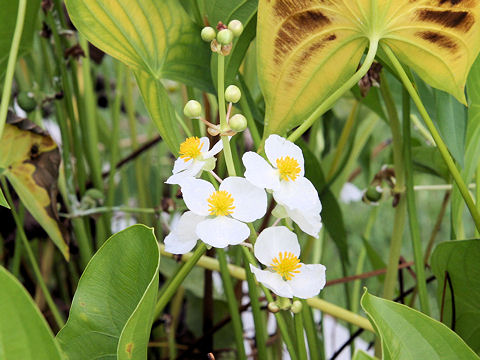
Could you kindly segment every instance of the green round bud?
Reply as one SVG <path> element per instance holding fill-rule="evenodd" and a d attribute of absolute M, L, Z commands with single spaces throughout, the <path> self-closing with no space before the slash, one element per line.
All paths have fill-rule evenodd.
<path fill-rule="evenodd" d="M 215 30 L 211 27 L 204 27 L 201 32 L 201 37 L 203 41 L 208 42 L 209 42 L 215 39 L 216 38 L 216 34 Z"/>
<path fill-rule="evenodd" d="M 202 108 L 201 104 L 197 101 L 193 100 L 189 100 L 191 101 L 188 101 L 184 108 L 184 115 L 187 117 L 192 118 L 196 118 L 200 117 L 202 112 Z"/>
<path fill-rule="evenodd" d="M 219 31 L 217 35 L 217 40 L 220 44 L 225 45 L 232 43 L 233 39 L 233 33 L 231 30 L 227 29 L 222 29 L 224 30 Z"/>
<path fill-rule="evenodd" d="M 17 97 L 17 101 L 19 106 L 26 112 L 29 113 L 36 109 L 37 103 L 32 92 L 20 92 Z"/>
<path fill-rule="evenodd" d="M 278 313 L 280 310 L 279 306 L 274 302 L 270 302 L 267 307 L 270 312 L 274 313 Z"/>
<path fill-rule="evenodd" d="M 229 125 L 232 130 L 236 132 L 240 132 L 244 131 L 247 127 L 247 120 L 244 116 L 240 114 L 236 114 L 230 118 Z"/>
<path fill-rule="evenodd" d="M 301 301 L 297 300 L 294 300 L 290 309 L 294 314 L 297 314 L 301 312 L 303 306 Z"/>
<path fill-rule="evenodd" d="M 375 186 L 369 186 L 365 194 L 365 197 L 368 201 L 373 202 L 377 202 L 381 199 L 382 195 L 382 193 L 381 189 L 380 189 Z"/>
<path fill-rule="evenodd" d="M 242 94 L 241 93 L 240 89 L 236 86 L 235 85 L 231 85 L 227 87 L 225 91 L 225 98 L 227 102 L 237 103 L 240 99 Z"/>
<path fill-rule="evenodd" d="M 231 20 L 228 25 L 228 29 L 232 31 L 232 32 L 235 37 L 239 37 L 242 33 L 244 28 L 242 22 L 238 20 Z"/>

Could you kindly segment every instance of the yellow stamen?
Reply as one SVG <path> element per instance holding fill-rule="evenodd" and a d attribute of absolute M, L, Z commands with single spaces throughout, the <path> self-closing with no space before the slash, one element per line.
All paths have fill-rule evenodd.
<path fill-rule="evenodd" d="M 226 191 L 222 190 L 220 191 L 216 191 L 208 198 L 209 208 L 210 215 L 219 216 L 224 216 L 232 214 L 232 213 L 235 208 L 233 205 L 234 199 L 231 194 Z"/>
<path fill-rule="evenodd" d="M 272 264 L 270 266 L 280 275 L 281 275 L 284 280 L 290 280 L 297 274 L 301 272 L 297 270 L 302 266 L 299 259 L 293 253 L 284 251 L 284 253 L 280 252 L 278 256 L 272 260 Z"/>
<path fill-rule="evenodd" d="M 282 180 L 288 181 L 292 180 L 293 181 L 298 177 L 301 171 L 298 161 L 288 156 L 276 159 L 278 171 L 279 169 L 280 176 Z"/>
<path fill-rule="evenodd" d="M 180 146 L 180 151 L 179 149 L 180 157 L 180 158 L 184 159 L 185 163 L 186 162 L 192 159 L 195 159 L 201 155 L 201 149 L 203 144 L 201 143 L 199 138 L 197 137 L 188 137 Z"/>

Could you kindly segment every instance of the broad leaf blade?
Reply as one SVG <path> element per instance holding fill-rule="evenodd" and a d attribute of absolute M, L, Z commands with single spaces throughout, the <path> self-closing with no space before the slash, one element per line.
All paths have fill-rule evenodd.
<path fill-rule="evenodd" d="M 142 225 L 135 225 L 112 236 L 93 257 L 81 277 L 72 305 L 67 323 L 57 336 L 64 351 L 71 360 L 96 359 L 146 359 L 148 341 L 153 317 L 154 304 L 158 288 L 159 254 L 158 245 L 152 230 Z"/>
<path fill-rule="evenodd" d="M 407 306 L 373 296 L 366 291 L 361 300 L 362 307 L 367 314 L 372 324 L 382 339 L 382 349 L 384 353 L 384 358 L 395 360 L 427 359 L 432 360 L 456 359 L 469 360 L 479 360 L 478 356 L 466 345 L 460 337 L 443 324 Z"/>
<path fill-rule="evenodd" d="M 60 163 L 60 155 L 56 144 L 45 132 L 26 119 L 17 118 L 10 113 L 1 139 L 0 156 L 0 168 L 5 169 L 3 173 L 11 184 L 22 202 L 47 233 L 66 259 L 69 259 L 69 248 L 63 236 L 59 225 L 56 199 L 58 174 Z"/>
<path fill-rule="evenodd" d="M 439 304 L 442 303 L 443 292 L 445 296 L 443 308 L 443 318 L 446 325 L 450 327 L 454 326 L 455 331 L 478 353 L 480 352 L 480 313 L 477 306 L 480 302 L 480 269 L 478 265 L 478 260 L 480 256 L 480 240 L 463 240 L 461 241 L 455 241 L 443 242 L 437 246 L 432 255 L 431 263 L 432 269 L 437 279 Z M 449 283 L 445 283 L 446 271 L 448 273 L 452 287 L 451 289 Z M 452 291 L 454 295 L 454 304 L 452 297 Z M 452 314 L 456 315 L 452 320 Z"/>
<path fill-rule="evenodd" d="M 58 360 L 62 359 L 60 349 L 56 341 L 50 328 L 28 293 L 13 275 L 8 272 L 4 267 L 0 266 L 0 350 L 0 358 L 4 360 Z"/>
<path fill-rule="evenodd" d="M 353 360 L 375 360 L 378 358 L 373 357 L 366 353 L 360 350 L 357 350 L 354 355 Z"/>

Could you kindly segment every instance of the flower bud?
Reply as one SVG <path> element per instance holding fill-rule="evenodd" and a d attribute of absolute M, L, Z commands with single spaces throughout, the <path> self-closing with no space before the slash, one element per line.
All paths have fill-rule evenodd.
<path fill-rule="evenodd" d="M 201 104 L 197 101 L 193 100 L 189 100 L 191 101 L 188 101 L 184 108 L 184 115 L 187 117 L 192 118 L 196 118 L 200 117 L 202 112 L 202 108 Z"/>
<path fill-rule="evenodd" d="M 225 45 L 226 45 L 230 44 L 233 40 L 233 33 L 231 30 L 227 29 L 222 29 L 224 30 L 219 31 L 217 35 L 217 40 L 220 44 Z"/>
<path fill-rule="evenodd" d="M 267 305 L 269 311 L 273 313 L 278 313 L 280 310 L 279 306 L 274 302 L 272 302 L 268 303 L 268 307 Z"/>
<path fill-rule="evenodd" d="M 17 102 L 21 109 L 22 108 L 27 113 L 31 112 L 36 109 L 37 104 L 36 99 L 35 101 L 33 93 L 29 92 L 20 92 L 17 97 Z"/>
<path fill-rule="evenodd" d="M 227 87 L 225 91 L 225 98 L 227 102 L 237 103 L 240 99 L 241 97 L 241 93 L 240 89 L 236 86 L 235 85 L 231 85 Z"/>
<path fill-rule="evenodd" d="M 366 199 L 370 202 L 376 203 L 377 202 L 381 199 L 382 195 L 382 190 L 380 187 L 376 186 L 369 186 L 367 190 L 364 195 Z"/>
<path fill-rule="evenodd" d="M 215 39 L 216 38 L 216 34 L 215 30 L 211 27 L 204 27 L 201 32 L 201 37 L 203 41 L 208 42 L 209 42 Z"/>
<path fill-rule="evenodd" d="M 297 300 L 294 300 L 290 309 L 294 314 L 297 314 L 301 312 L 302 310 L 303 305 L 301 301 Z"/>
<path fill-rule="evenodd" d="M 247 120 L 244 115 L 239 114 L 235 114 L 237 115 L 232 116 L 229 121 L 229 125 L 232 130 L 236 132 L 240 132 L 244 131 L 247 127 Z"/>
<path fill-rule="evenodd" d="M 242 23 L 238 20 L 231 20 L 228 25 L 228 29 L 232 31 L 232 32 L 235 37 L 239 37 L 242 33 L 244 28 Z"/>

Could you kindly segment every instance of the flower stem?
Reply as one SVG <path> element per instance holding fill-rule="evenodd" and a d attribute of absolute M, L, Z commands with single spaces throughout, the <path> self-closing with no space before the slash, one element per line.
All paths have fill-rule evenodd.
<path fill-rule="evenodd" d="M 417 285 L 420 301 L 420 307 L 423 313 L 429 316 L 430 312 L 427 289 L 426 284 L 425 269 L 422 250 L 416 206 L 413 182 L 413 165 L 412 156 L 410 110 L 410 98 L 408 92 L 403 87 L 403 112 L 402 110 L 403 120 L 404 150 L 405 161 L 406 189 L 406 195 L 407 207 L 412 245 L 414 252 L 414 257 L 417 280 Z"/>
<path fill-rule="evenodd" d="M 27 0 L 19 0 L 16 23 L 9 54 L 3 89 L 0 106 L 0 138 L 2 137 L 3 131 L 5 125 L 12 88 L 12 84 L 16 65 L 19 48 L 24 26 L 26 9 L 27 5 Z"/>
<path fill-rule="evenodd" d="M 308 358 L 306 348 L 304 331 L 303 322 L 303 317 L 302 312 L 300 312 L 296 314 L 295 313 L 294 318 L 295 330 L 299 360 L 307 360 Z"/>
<path fill-rule="evenodd" d="M 447 166 L 457 185 L 474 221 L 476 227 L 480 232 L 480 213 L 475 204 L 462 178 L 460 173 L 455 164 L 445 144 L 423 104 L 416 90 L 411 82 L 402 66 L 392 51 L 388 46 L 383 46 L 383 49 L 403 83 L 415 104 L 430 132 Z"/>
<path fill-rule="evenodd" d="M 319 359 L 319 360 L 323 358 L 320 353 L 318 342 L 319 342 L 318 335 L 318 331 L 317 331 L 311 308 L 307 304 L 305 300 L 302 300 L 303 308 L 302 306 L 303 320 L 306 334 L 308 342 L 308 344 L 310 359 Z"/>
<path fill-rule="evenodd" d="M 333 105 L 342 95 L 353 87 L 369 70 L 375 58 L 378 47 L 378 39 L 371 39 L 368 52 L 362 65 L 355 74 L 321 104 L 287 139 L 294 142 L 302 136 L 313 124 L 317 119 L 333 106 Z"/>

